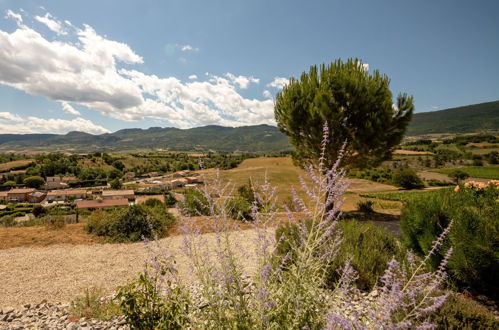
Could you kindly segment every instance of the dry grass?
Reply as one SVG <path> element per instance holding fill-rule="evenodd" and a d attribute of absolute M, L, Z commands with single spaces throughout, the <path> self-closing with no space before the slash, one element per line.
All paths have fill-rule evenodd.
<path fill-rule="evenodd" d="M 7 171 L 11 169 L 19 166 L 23 166 L 28 164 L 34 161 L 34 159 L 26 159 L 22 160 L 19 160 L 3 163 L 0 164 L 0 171 Z"/>
<path fill-rule="evenodd" d="M 408 150 L 398 149 L 400 150 L 396 150 L 392 153 L 400 155 L 431 155 L 434 153 L 425 151 L 418 151 Z"/>
<path fill-rule="evenodd" d="M 84 230 L 84 225 L 80 223 L 81 224 L 68 224 L 61 229 L 53 230 L 48 229 L 44 226 L 22 227 L 0 228 L 0 250 L 21 247 L 44 247 L 57 244 L 80 245 L 85 245 L 94 244 L 103 240 L 91 236 Z"/>

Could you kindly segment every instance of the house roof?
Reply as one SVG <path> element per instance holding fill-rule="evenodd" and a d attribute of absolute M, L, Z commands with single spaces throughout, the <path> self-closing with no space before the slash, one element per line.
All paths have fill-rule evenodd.
<path fill-rule="evenodd" d="M 26 194 L 31 193 L 37 191 L 33 188 L 14 188 L 9 191 L 8 190 L 8 194 Z"/>
<path fill-rule="evenodd" d="M 2 197 L 6 197 L 8 193 L 9 192 L 3 191 L 1 192 L 0 193 L 1 198 Z"/>
<path fill-rule="evenodd" d="M 41 197 L 45 195 L 43 192 L 34 192 L 29 194 L 31 195 L 29 196 L 36 197 Z"/>
<path fill-rule="evenodd" d="M 101 208 L 117 206 L 128 206 L 128 199 L 124 198 L 120 198 L 122 199 L 115 199 L 101 200 L 103 199 L 95 200 L 88 200 L 80 201 L 76 202 L 76 207 L 79 208 Z"/>
<path fill-rule="evenodd" d="M 53 196 L 72 195 L 78 195 L 87 194 L 87 191 L 82 189 L 70 189 L 66 190 L 56 190 L 48 192 L 47 196 Z"/>
<path fill-rule="evenodd" d="M 119 196 L 134 195 L 134 190 L 103 190 L 102 192 L 102 196 Z"/>

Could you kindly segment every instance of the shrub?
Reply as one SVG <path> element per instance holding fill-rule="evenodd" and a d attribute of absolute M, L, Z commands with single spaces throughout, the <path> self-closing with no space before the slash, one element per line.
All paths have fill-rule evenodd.
<path fill-rule="evenodd" d="M 47 212 L 47 211 L 43 206 L 39 205 L 35 205 L 33 208 L 33 215 L 36 217 L 42 216 L 46 214 Z"/>
<path fill-rule="evenodd" d="M 179 287 L 173 287 L 168 281 L 168 299 L 164 299 L 161 285 L 162 275 L 167 272 L 166 269 L 149 267 L 149 270 L 140 274 L 137 280 L 125 286 L 119 287 L 116 298 L 119 303 L 121 310 L 132 329 L 181 329 L 186 325 L 188 320 L 185 316 L 187 313 L 189 306 L 188 296 L 185 295 Z"/>
<path fill-rule="evenodd" d="M 440 187 L 453 185 L 453 183 L 449 181 L 434 179 L 429 179 L 425 182 L 427 182 L 428 186 L 436 186 Z"/>
<path fill-rule="evenodd" d="M 448 175 L 450 178 L 454 180 L 455 184 L 458 184 L 463 180 L 467 179 L 469 176 L 469 174 L 459 169 L 453 169 Z"/>
<path fill-rule="evenodd" d="M 114 178 L 116 179 L 111 180 L 110 185 L 112 189 L 121 189 L 123 185 L 121 180 L 118 178 Z"/>
<path fill-rule="evenodd" d="M 374 207 L 374 202 L 369 200 L 362 200 L 364 201 L 359 201 L 357 204 L 357 210 L 364 213 L 372 213 L 374 212 L 373 205 Z"/>
<path fill-rule="evenodd" d="M 341 276 L 340 270 L 346 261 L 350 259 L 350 264 L 357 273 L 358 277 L 355 283 L 359 289 L 364 290 L 372 289 L 385 270 L 388 262 L 395 256 L 400 259 L 403 253 L 400 245 L 396 240 L 394 236 L 383 229 L 371 223 L 362 223 L 355 220 L 339 222 L 339 229 L 342 233 L 342 244 L 334 261 L 327 266 L 327 284 L 329 288 L 333 288 L 337 283 Z M 276 249 L 280 255 L 286 255 L 292 250 L 291 247 L 297 244 L 300 233 L 300 228 L 296 225 L 284 225 L 276 228 L 276 240 L 278 244 Z M 306 226 L 310 231 L 312 223 L 308 219 Z M 293 262 L 293 255 L 288 262 Z"/>
<path fill-rule="evenodd" d="M 99 236 L 103 236 L 107 237 L 109 241 L 117 242 L 138 241 L 143 237 L 150 239 L 156 235 L 160 237 L 164 236 L 168 227 L 172 225 L 174 221 L 174 217 L 163 208 L 152 207 L 152 208 L 140 205 L 134 205 L 124 209 L 119 209 L 109 212 L 97 211 L 92 213 L 87 222 L 86 227 L 88 232 Z"/>
<path fill-rule="evenodd" d="M 38 188 L 45 183 L 45 181 L 42 177 L 38 176 L 28 176 L 30 177 L 26 177 L 23 181 L 24 185 L 25 185 L 28 187 L 39 189 Z"/>
<path fill-rule="evenodd" d="M 235 220 L 253 220 L 252 216 L 251 205 L 247 200 L 240 198 L 233 198 L 227 201 L 227 210 L 229 217 Z"/>
<path fill-rule="evenodd" d="M 145 206 L 150 207 L 162 207 L 164 208 L 165 206 L 163 202 L 157 199 L 153 198 L 148 198 L 144 203 Z"/>
<path fill-rule="evenodd" d="M 102 290 L 94 288 L 86 289 L 83 296 L 78 296 L 71 304 L 69 310 L 70 314 L 79 318 L 88 318 L 104 320 L 108 320 L 119 314 L 119 310 L 118 305 L 111 299 L 106 299 L 103 295 Z"/>
<path fill-rule="evenodd" d="M 47 216 L 43 218 L 45 225 L 47 229 L 55 230 L 64 228 L 66 224 L 63 216 Z"/>
<path fill-rule="evenodd" d="M 491 312 L 481 305 L 474 301 L 459 294 L 451 293 L 445 303 L 440 310 L 430 316 L 430 320 L 437 325 L 437 329 L 499 329 L 499 322 Z"/>
<path fill-rule="evenodd" d="M 497 201 L 499 190 L 492 185 L 485 189 L 463 188 L 458 192 L 447 189 L 430 194 L 416 196 L 407 202 L 401 213 L 401 228 L 406 246 L 422 256 L 428 252 L 432 242 L 448 225 L 453 219 L 454 225 L 449 235 L 449 241 L 455 252 L 449 262 L 449 271 L 451 280 L 461 289 L 469 289 L 486 294 L 497 294 L 498 290 L 497 282 L 494 274 L 499 274 L 499 260 L 497 259 L 499 243 L 499 205 Z M 436 253 L 432 259 L 432 265 L 435 270 L 443 255 Z"/>
<path fill-rule="evenodd" d="M 196 189 L 186 189 L 184 193 L 185 200 L 180 205 L 181 212 L 185 215 L 193 216 L 204 215 L 210 215 L 210 208 L 208 200 L 204 194 L 200 191 Z"/>
<path fill-rule="evenodd" d="M 422 181 L 414 170 L 410 168 L 405 168 L 400 170 L 393 173 L 392 178 L 392 182 L 396 185 L 405 189 L 416 189 L 424 187 L 424 185 Z"/>

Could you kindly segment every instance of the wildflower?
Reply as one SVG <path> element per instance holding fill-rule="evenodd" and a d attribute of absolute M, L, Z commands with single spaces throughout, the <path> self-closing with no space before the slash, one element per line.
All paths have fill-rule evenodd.
<path fill-rule="evenodd" d="M 458 185 L 454 188 L 454 192 L 459 192 L 461 189 L 462 188 Z"/>

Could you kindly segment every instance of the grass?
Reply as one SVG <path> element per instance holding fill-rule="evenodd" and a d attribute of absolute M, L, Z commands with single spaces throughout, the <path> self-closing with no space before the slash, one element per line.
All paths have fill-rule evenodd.
<path fill-rule="evenodd" d="M 496 166 L 475 166 L 459 167 L 458 169 L 462 170 L 470 175 L 470 177 L 488 179 L 495 179 L 495 180 L 499 179 L 499 166 L 495 165 Z M 431 170 L 438 173 L 448 174 L 457 168 L 444 168 L 442 169 Z"/>
<path fill-rule="evenodd" d="M 77 297 L 71 304 L 70 310 L 70 314 L 75 317 L 80 318 L 82 317 L 103 320 L 108 320 L 119 314 L 120 310 L 116 302 L 112 300 L 103 297 L 103 290 L 92 288 L 87 288 L 82 296 Z"/>
<path fill-rule="evenodd" d="M 34 159 L 24 159 L 22 160 L 18 160 L 0 164 L 0 172 L 7 171 L 13 168 L 26 165 L 34 161 Z"/>
<path fill-rule="evenodd" d="M 368 193 L 360 194 L 361 197 L 368 198 L 378 199 L 392 201 L 402 202 L 406 202 L 412 199 L 417 196 L 420 196 L 426 194 L 430 194 L 434 193 L 439 190 L 420 190 L 416 191 L 404 191 L 388 192 Z"/>

